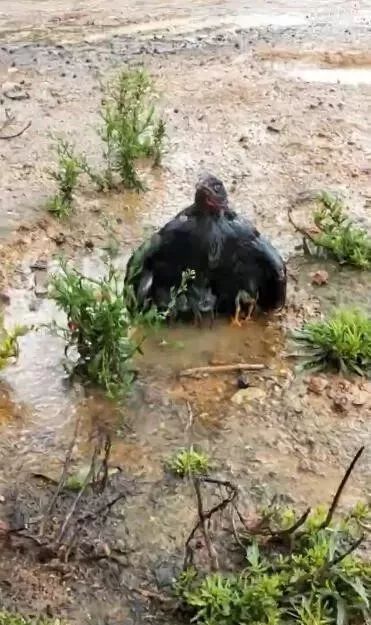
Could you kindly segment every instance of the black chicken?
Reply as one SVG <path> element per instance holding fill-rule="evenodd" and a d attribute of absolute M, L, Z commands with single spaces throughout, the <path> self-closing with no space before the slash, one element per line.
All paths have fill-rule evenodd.
<path fill-rule="evenodd" d="M 202 314 L 204 307 L 209 313 L 215 306 L 215 299 L 210 290 L 209 279 L 210 273 L 219 266 L 222 249 L 221 222 L 226 220 L 225 213 L 228 209 L 227 195 L 223 184 L 213 176 L 207 176 L 197 183 L 194 203 L 179 214 L 139 247 L 132 255 L 128 262 L 125 280 L 126 284 L 132 286 L 137 300 L 137 304 L 142 310 L 153 303 L 160 309 L 166 309 L 171 299 L 172 289 L 178 289 L 181 284 L 183 272 L 194 269 L 195 274 L 187 304 L 194 314 L 197 300 L 200 304 L 198 312 Z M 179 300 L 179 308 L 185 306 L 184 297 Z"/>
<path fill-rule="evenodd" d="M 210 284 L 213 292 L 217 299 L 217 310 L 222 313 L 229 314 L 234 313 L 233 324 L 241 326 L 241 312 L 246 312 L 246 319 L 249 319 L 257 304 L 262 312 L 270 312 L 281 308 L 285 305 L 287 276 L 285 264 L 277 251 L 267 239 L 260 234 L 251 221 L 237 214 L 229 205 L 226 192 L 223 183 L 216 178 L 211 176 L 213 183 L 222 185 L 225 196 L 225 205 L 222 218 L 217 221 L 220 229 L 220 256 L 216 267 L 210 268 Z M 178 213 L 177 217 L 194 216 L 199 209 L 195 203 Z"/>
<path fill-rule="evenodd" d="M 280 255 L 267 239 L 260 234 L 250 221 L 240 216 L 229 207 L 227 194 L 223 183 L 214 176 L 207 176 L 197 185 L 194 203 L 182 211 L 134 252 L 128 263 L 125 283 L 132 285 L 139 305 L 142 309 L 152 303 L 161 309 L 166 309 L 170 302 L 172 289 L 180 287 L 183 272 L 189 269 L 195 270 L 195 278 L 188 293 L 182 293 L 175 305 L 175 311 L 183 312 L 191 310 L 195 317 L 203 312 L 200 308 L 214 309 L 216 296 L 218 311 L 224 314 L 234 314 L 233 323 L 241 326 L 240 316 L 242 311 L 246 311 L 246 319 L 250 317 L 256 305 L 265 313 L 284 307 L 286 295 L 286 267 Z"/>
<path fill-rule="evenodd" d="M 270 312 L 281 308 L 285 305 L 287 276 L 285 265 L 280 255 L 268 240 L 260 234 L 252 224 L 246 220 L 237 216 L 229 220 L 224 220 L 220 224 L 222 242 L 222 250 L 217 268 L 213 270 L 210 280 L 211 286 L 217 298 L 219 312 L 226 314 L 234 313 L 233 321 L 235 325 L 241 326 L 241 310 L 246 312 L 245 318 L 249 319 L 256 305 L 264 312 Z"/>

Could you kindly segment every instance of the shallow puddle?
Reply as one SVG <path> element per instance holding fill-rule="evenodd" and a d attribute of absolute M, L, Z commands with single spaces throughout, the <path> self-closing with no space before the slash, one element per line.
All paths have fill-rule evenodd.
<path fill-rule="evenodd" d="M 302 80 L 306 82 L 311 82 L 326 83 L 330 84 L 339 83 L 346 85 L 351 85 L 355 86 L 364 84 L 366 85 L 371 84 L 371 68 L 324 68 L 299 66 L 289 69 L 285 67 L 284 69 L 278 65 L 274 68 L 278 71 L 283 71 L 288 77 Z"/>
<path fill-rule="evenodd" d="M 174 446 L 174 439 L 183 442 L 186 423 L 181 422 L 174 406 L 183 409 L 188 399 L 192 396 L 195 409 L 200 416 L 197 428 L 202 439 L 209 430 L 217 430 L 226 425 L 223 421 L 225 414 L 223 406 L 233 393 L 233 386 L 237 374 L 232 375 L 232 387 L 219 375 L 200 380 L 177 379 L 177 374 L 185 368 L 215 364 L 230 364 L 243 362 L 262 363 L 276 371 L 282 367 L 280 356 L 283 346 L 283 337 L 278 321 L 273 318 L 253 320 L 240 329 L 231 327 L 228 320 L 216 320 L 212 326 L 206 319 L 202 328 L 183 325 L 164 327 L 152 332 L 144 344 L 144 356 L 137 356 L 136 363 L 139 369 L 139 381 L 124 410 L 118 408 L 103 397 L 91 392 L 86 393 L 79 385 L 71 387 L 62 364 L 64 348 L 63 340 L 51 334 L 44 325 L 54 320 L 64 324 L 64 317 L 48 299 L 35 297 L 30 276 L 30 289 L 9 291 L 10 303 L 5 312 L 5 323 L 9 328 L 18 323 L 29 325 L 31 331 L 20 339 L 20 354 L 17 362 L 3 372 L 3 380 L 11 386 L 13 401 L 27 405 L 28 411 L 18 425 L 23 443 L 21 453 L 36 454 L 35 462 L 30 461 L 34 471 L 40 460 L 40 452 L 61 451 L 72 434 L 77 414 L 82 418 L 85 435 L 81 437 L 80 450 L 83 454 L 89 434 L 96 426 L 108 428 L 112 435 L 126 425 L 136 434 L 124 452 L 122 440 L 114 448 L 113 457 L 122 461 L 134 472 L 146 470 L 157 473 L 157 457 Z M 104 263 L 98 255 L 85 255 L 76 264 L 83 274 L 96 278 L 104 273 Z M 120 256 L 116 261 L 117 266 L 124 266 L 126 259 Z"/>

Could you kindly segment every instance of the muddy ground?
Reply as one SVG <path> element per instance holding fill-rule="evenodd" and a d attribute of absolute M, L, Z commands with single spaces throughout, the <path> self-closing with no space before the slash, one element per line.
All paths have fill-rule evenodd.
<path fill-rule="evenodd" d="M 248 503 L 264 501 L 277 493 L 301 507 L 329 499 L 356 449 L 363 443 L 367 449 L 344 496 L 345 506 L 370 495 L 370 386 L 357 380 L 345 384 L 335 376 L 326 378 L 328 385 L 318 394 L 308 388 L 309 377 L 296 374 L 289 358 L 288 328 L 336 304 L 357 301 L 371 308 L 369 276 L 329 265 L 329 284 L 320 288 L 311 284 L 310 274 L 325 265 L 302 259 L 299 238 L 287 221 L 287 208 L 299 192 L 323 188 L 342 192 L 355 219 L 370 228 L 371 2 L 278 2 L 199 1 L 183 6 L 178 2 L 143 1 L 139 3 L 38 1 L 3 2 L 0 14 L 0 48 L 1 116 L 4 121 L 8 109 L 17 122 L 0 133 L 1 179 L 0 218 L 2 293 L 6 323 L 41 324 L 57 315 L 51 303 L 38 296 L 43 275 L 30 268 L 36 260 L 46 260 L 51 271 L 55 254 L 64 253 L 91 276 L 102 271 L 101 252 L 108 238 L 107 218 L 120 242 L 119 264 L 124 266 L 127 256 L 148 230 L 158 226 L 191 201 L 195 179 L 206 168 L 225 179 L 235 208 L 251 218 L 273 240 L 288 261 L 290 281 L 287 311 L 269 322 L 257 320 L 239 331 L 220 321 L 213 330 L 180 327 L 161 331 L 149 340 L 139 364 L 141 376 L 125 409 L 113 407 L 100 397 L 87 395 L 80 387 L 69 388 L 61 364 L 63 344 L 45 331 L 32 332 L 22 339 L 19 361 L 2 374 L 0 406 L 0 507 L 0 516 L 7 515 L 15 500 L 34 514 L 51 489 L 33 475 L 57 477 L 78 415 L 83 423 L 73 457 L 76 467 L 87 462 L 90 432 L 105 426 L 114 438 L 111 462 L 120 466 L 130 487 L 127 500 L 117 505 L 115 517 L 97 529 L 93 539 L 124 545 L 128 553 L 124 568 L 86 567 L 53 571 L 28 553 L 4 548 L 0 553 L 0 603 L 27 613 L 49 613 L 65 617 L 72 623 L 137 623 L 160 620 L 143 596 L 130 592 L 129 588 L 158 588 L 168 581 L 181 559 L 183 542 L 194 521 L 195 505 L 191 487 L 168 478 L 163 463 L 175 449 L 192 441 L 201 445 L 214 459 L 219 473 L 241 484 Z M 52 157 L 50 133 L 63 133 L 99 167 L 101 157 L 97 133 L 102 82 L 123 64 L 145 65 L 151 71 L 161 96 L 158 104 L 167 121 L 168 147 L 161 170 L 145 171 L 149 191 L 141 195 L 126 193 L 97 195 L 86 180 L 80 185 L 74 215 L 66 222 L 57 222 L 45 211 L 45 201 L 54 192 L 45 171 Z M 229 362 L 264 362 L 264 372 L 250 375 L 251 386 L 260 390 L 237 405 L 235 375 L 178 380 L 176 373 L 185 367 L 220 361 Z M 21 129 L 30 121 L 32 125 L 18 138 L 6 140 L 3 134 Z M 306 219 L 308 205 L 298 205 L 297 219 Z M 11 99 L 15 84 L 20 86 L 23 99 Z M 193 413 L 193 425 L 189 431 L 187 401 Z"/>

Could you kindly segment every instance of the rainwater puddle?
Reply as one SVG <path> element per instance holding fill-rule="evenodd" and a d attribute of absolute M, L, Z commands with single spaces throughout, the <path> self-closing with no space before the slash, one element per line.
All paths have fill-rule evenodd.
<path fill-rule="evenodd" d="M 10 433 L 8 421 L 17 440 L 18 458 L 22 457 L 22 467 L 38 471 L 46 464 L 54 476 L 56 457 L 61 457 L 72 435 L 77 415 L 81 418 L 83 434 L 78 444 L 78 456 L 88 453 L 89 434 L 97 427 L 108 429 L 113 437 L 112 459 L 132 472 L 159 476 L 162 471 L 160 459 L 186 443 L 184 436 L 188 417 L 179 415 L 191 397 L 194 410 L 199 416 L 195 429 L 195 436 L 207 446 L 210 432 L 221 432 L 228 422 L 226 408 L 236 390 L 236 373 L 228 376 L 212 375 L 203 379 L 178 378 L 177 374 L 183 369 L 214 364 L 230 364 L 242 362 L 263 363 L 274 370 L 283 367 L 279 357 L 283 347 L 283 337 L 277 321 L 262 319 L 252 321 L 241 329 L 232 328 L 227 320 L 217 320 L 211 328 L 207 319 L 202 328 L 186 325 L 162 327 L 147 337 L 143 348 L 144 354 L 136 358 L 139 374 L 138 382 L 124 407 L 118 407 L 100 394 L 90 390 L 86 391 L 78 384 L 71 386 L 63 366 L 64 340 L 50 334 L 48 328 L 35 329 L 54 320 L 64 325 L 64 317 L 48 299 L 35 297 L 31 289 L 9 291 L 10 303 L 5 312 L 5 326 L 11 327 L 18 323 L 35 327 L 28 334 L 20 339 L 20 354 L 17 362 L 1 373 L 5 390 L 4 410 L 9 416 L 2 418 L 0 397 L 0 415 L 4 438 Z M 104 273 L 103 259 L 94 254 L 81 257 L 75 264 L 83 274 L 96 278 Z M 122 436 L 122 427 L 129 427 L 130 438 L 115 438 L 118 430 Z M 20 420 L 13 419 L 19 405 L 25 406 Z M 123 268 L 126 259 L 120 256 L 115 263 Z"/>
<path fill-rule="evenodd" d="M 371 84 L 371 68 L 358 67 L 354 68 L 350 67 L 342 68 L 326 68 L 299 66 L 289 69 L 279 64 L 275 65 L 275 69 L 281 72 L 283 71 L 288 77 L 302 80 L 305 82 L 315 82 L 320 83 L 352 85 L 354 86 L 363 84 L 367 85 Z"/>

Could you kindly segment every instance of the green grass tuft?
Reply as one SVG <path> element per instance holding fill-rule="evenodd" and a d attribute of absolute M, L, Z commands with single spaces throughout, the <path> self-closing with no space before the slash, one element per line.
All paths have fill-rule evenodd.
<path fill-rule="evenodd" d="M 181 449 L 168 461 L 167 465 L 170 471 L 181 478 L 204 475 L 210 470 L 210 461 L 208 456 L 202 451 L 196 451 L 192 446 L 188 449 Z"/>
<path fill-rule="evenodd" d="M 317 198 L 322 206 L 315 212 L 314 219 L 316 225 L 319 230 L 318 234 L 314 235 L 313 240 L 317 248 L 321 248 L 325 250 L 341 264 L 348 264 L 361 269 L 371 269 L 371 238 L 366 231 L 354 225 L 347 215 L 342 202 L 336 197 L 327 192 L 322 192 Z"/>
<path fill-rule="evenodd" d="M 304 359 L 303 367 L 320 370 L 328 368 L 334 368 L 340 371 L 369 376 L 371 372 L 371 318 L 365 313 L 356 309 L 335 310 L 326 320 L 308 322 L 299 330 L 293 332 L 293 337 L 304 349 L 303 355 Z"/>

